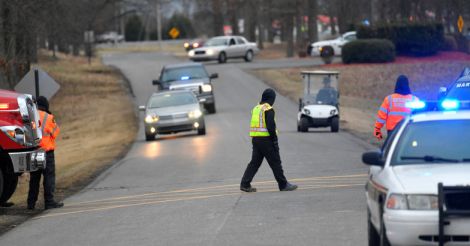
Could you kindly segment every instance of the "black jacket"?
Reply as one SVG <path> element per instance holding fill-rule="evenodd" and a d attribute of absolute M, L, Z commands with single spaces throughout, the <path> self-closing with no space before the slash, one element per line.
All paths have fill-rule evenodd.
<path fill-rule="evenodd" d="M 270 139 L 273 141 L 278 141 L 276 130 L 275 115 L 275 113 L 273 109 L 272 109 L 265 111 L 265 115 L 266 127 L 270 135 Z M 276 96 L 276 94 L 274 90 L 270 89 L 266 89 L 262 94 L 262 98 L 260 104 L 268 103 L 269 105 L 273 106 Z"/>

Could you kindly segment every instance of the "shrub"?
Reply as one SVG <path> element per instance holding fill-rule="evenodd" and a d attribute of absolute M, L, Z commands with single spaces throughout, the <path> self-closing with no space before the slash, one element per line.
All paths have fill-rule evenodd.
<path fill-rule="evenodd" d="M 145 29 L 143 24 L 139 16 L 135 15 L 135 16 L 130 17 L 125 26 L 125 40 L 128 41 L 139 41 L 144 39 L 145 35 Z"/>
<path fill-rule="evenodd" d="M 342 49 L 342 57 L 343 63 L 347 64 L 352 63 L 377 63 L 390 62 L 395 60 L 395 48 L 394 44 L 390 41 L 385 39 L 367 39 L 365 40 L 357 40 L 347 43 Z"/>
<path fill-rule="evenodd" d="M 394 24 L 383 24 L 375 26 L 360 26 L 358 29 L 358 38 L 361 39 L 375 38 L 380 39 L 388 39 L 394 43 L 398 54 L 418 56 L 427 56 L 436 54 L 442 46 L 444 39 L 444 29 L 442 24 L 430 23 L 398 23 Z"/>

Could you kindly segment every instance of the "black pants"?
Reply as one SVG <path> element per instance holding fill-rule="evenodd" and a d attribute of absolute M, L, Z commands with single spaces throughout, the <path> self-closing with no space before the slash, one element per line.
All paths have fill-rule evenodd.
<path fill-rule="evenodd" d="M 253 179 L 258 170 L 262 163 L 264 158 L 266 158 L 268 163 L 273 171 L 275 178 L 278 183 L 279 189 L 285 188 L 287 181 L 282 168 L 280 156 L 279 151 L 274 145 L 273 141 L 268 137 L 253 137 L 252 142 L 253 147 L 252 154 L 252 158 L 246 169 L 241 182 L 241 187 L 250 187 Z"/>
<path fill-rule="evenodd" d="M 43 175 L 44 199 L 45 204 L 49 204 L 54 203 L 55 181 L 55 160 L 54 151 L 47 151 L 46 154 L 46 168 L 42 170 L 35 171 L 30 173 L 30 181 L 29 185 L 28 202 L 27 200 L 29 206 L 34 206 L 38 198 L 40 185 L 41 175 Z"/>

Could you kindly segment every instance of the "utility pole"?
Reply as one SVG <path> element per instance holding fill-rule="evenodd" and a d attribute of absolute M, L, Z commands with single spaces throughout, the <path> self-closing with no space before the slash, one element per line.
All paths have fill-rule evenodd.
<path fill-rule="evenodd" d="M 159 49 L 162 50 L 162 34 L 161 17 L 162 19 L 161 12 L 161 2 L 160 0 L 156 0 L 156 9 L 157 21 L 157 25 L 158 39 Z"/>

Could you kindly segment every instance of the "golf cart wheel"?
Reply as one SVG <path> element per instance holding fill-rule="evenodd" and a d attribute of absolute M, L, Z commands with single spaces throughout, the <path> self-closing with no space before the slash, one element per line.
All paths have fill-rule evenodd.
<path fill-rule="evenodd" d="M 339 117 L 334 117 L 333 119 L 332 117 L 331 126 L 331 132 L 338 132 L 339 130 Z"/>
<path fill-rule="evenodd" d="M 198 135 L 206 135 L 206 128 L 204 127 L 197 130 Z"/>
<path fill-rule="evenodd" d="M 297 132 L 300 132 L 301 130 L 299 125 L 297 125 Z"/>
<path fill-rule="evenodd" d="M 221 52 L 219 55 L 218 60 L 219 63 L 226 63 L 227 59 L 225 52 Z"/>
<path fill-rule="evenodd" d="M 251 62 L 253 59 L 253 52 L 254 51 L 248 50 L 245 55 L 244 60 L 247 62 Z"/>
<path fill-rule="evenodd" d="M 308 125 L 309 123 L 307 118 L 301 118 L 300 122 L 299 129 L 301 132 L 308 132 Z"/>
<path fill-rule="evenodd" d="M 209 114 L 215 114 L 216 112 L 216 108 L 215 103 L 213 103 L 208 105 L 207 104 L 206 109 Z"/>
<path fill-rule="evenodd" d="M 155 140 L 155 135 L 153 134 L 145 134 L 145 140 L 147 141 L 151 141 Z"/>

